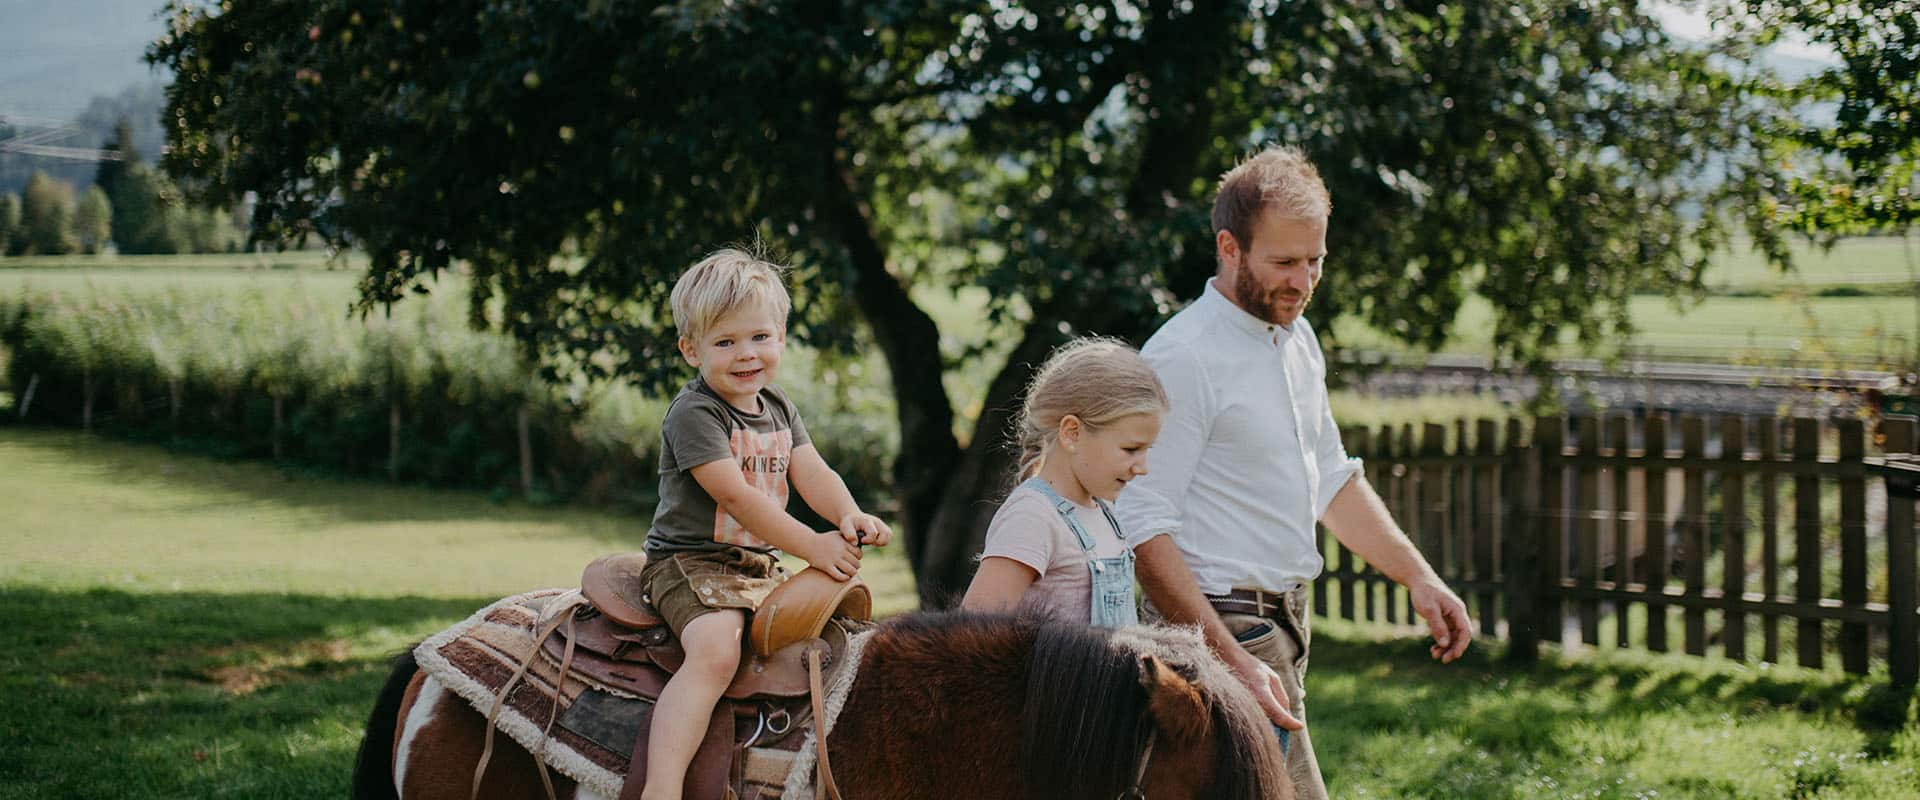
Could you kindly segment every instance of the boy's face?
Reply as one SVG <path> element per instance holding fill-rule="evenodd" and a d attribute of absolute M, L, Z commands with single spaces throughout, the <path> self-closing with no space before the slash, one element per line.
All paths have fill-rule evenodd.
<path fill-rule="evenodd" d="M 701 376 L 720 397 L 736 407 L 751 412 L 759 412 L 755 399 L 758 392 L 772 382 L 784 351 L 784 325 L 769 309 L 744 307 L 725 314 L 695 340 L 682 338 L 677 341 L 683 357 L 699 370 Z"/>

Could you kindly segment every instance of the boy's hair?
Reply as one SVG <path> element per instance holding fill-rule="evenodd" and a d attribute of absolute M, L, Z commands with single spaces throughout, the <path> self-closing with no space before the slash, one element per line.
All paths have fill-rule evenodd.
<path fill-rule="evenodd" d="M 1325 219 L 1331 211 L 1330 195 L 1316 168 L 1300 148 L 1286 145 L 1269 148 L 1241 162 L 1221 177 L 1211 218 L 1214 231 L 1229 230 L 1242 249 L 1252 246 L 1253 224 L 1264 210 L 1271 208 L 1288 218 Z"/>
<path fill-rule="evenodd" d="M 1030 381 L 1023 406 L 1014 423 L 1013 439 L 1020 449 L 1019 474 L 1023 478 L 1037 474 L 1054 442 L 1061 420 L 1069 414 L 1078 418 L 1085 429 L 1096 429 L 1124 417 L 1141 413 L 1163 414 L 1171 407 L 1166 393 L 1154 370 L 1136 350 L 1118 339 L 1099 337 L 1079 338 L 1057 348 Z"/>
<path fill-rule="evenodd" d="M 757 306 L 771 311 L 784 329 L 792 304 L 781 275 L 785 268 L 740 249 L 727 248 L 711 253 L 684 273 L 671 291 L 670 302 L 678 335 L 690 341 L 697 339 L 723 316 L 742 307 Z"/>

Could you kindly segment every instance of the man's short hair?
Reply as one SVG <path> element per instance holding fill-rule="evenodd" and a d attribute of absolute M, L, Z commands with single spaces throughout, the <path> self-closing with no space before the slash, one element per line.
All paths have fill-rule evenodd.
<path fill-rule="evenodd" d="M 691 341 L 699 338 L 725 315 L 743 307 L 759 307 L 772 312 L 783 329 L 791 308 L 791 300 L 781 277 L 783 268 L 753 254 L 735 248 L 728 248 L 711 253 L 692 267 L 679 279 L 670 295 L 670 303 L 679 336 Z"/>
<path fill-rule="evenodd" d="M 1316 168 L 1299 148 L 1289 145 L 1270 147 L 1240 163 L 1223 175 L 1219 184 L 1211 218 L 1214 231 L 1228 230 L 1243 249 L 1251 246 L 1253 225 L 1263 211 L 1272 208 L 1288 218 L 1326 220 L 1331 210 L 1330 195 Z"/>

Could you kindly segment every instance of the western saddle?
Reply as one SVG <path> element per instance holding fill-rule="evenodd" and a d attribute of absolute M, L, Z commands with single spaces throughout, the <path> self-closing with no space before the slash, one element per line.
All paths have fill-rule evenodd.
<path fill-rule="evenodd" d="M 841 796 L 832 778 L 827 755 L 822 672 L 845 647 L 846 626 L 828 623 L 836 617 L 859 622 L 871 619 L 871 590 L 857 578 L 841 582 L 818 570 L 807 567 L 777 586 L 753 613 L 740 666 L 715 712 L 686 778 L 686 797 L 695 798 L 729 797 L 740 754 L 770 731 L 781 735 L 794 727 L 794 721 L 811 714 L 817 751 L 816 798 Z M 541 622 L 541 653 L 563 670 L 643 698 L 656 700 L 672 674 L 684 664 L 686 653 L 642 594 L 639 575 L 647 560 L 643 552 L 606 555 L 590 563 L 582 574 L 580 591 L 583 601 L 561 607 L 553 620 Z M 644 781 L 649 719 L 641 722 L 620 800 L 638 799 Z M 735 726 L 735 717 L 757 717 L 758 727 Z"/>

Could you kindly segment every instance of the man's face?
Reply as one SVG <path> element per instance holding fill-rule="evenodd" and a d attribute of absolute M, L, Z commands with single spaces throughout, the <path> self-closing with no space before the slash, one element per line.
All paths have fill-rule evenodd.
<path fill-rule="evenodd" d="M 1243 248 L 1229 231 L 1220 231 L 1216 238 L 1217 253 L 1221 266 L 1217 288 L 1236 305 L 1259 319 L 1288 327 L 1304 311 L 1321 277 L 1325 255 L 1326 220 L 1322 218 L 1290 218 L 1269 210 L 1263 212 L 1252 227 L 1252 246 Z"/>

